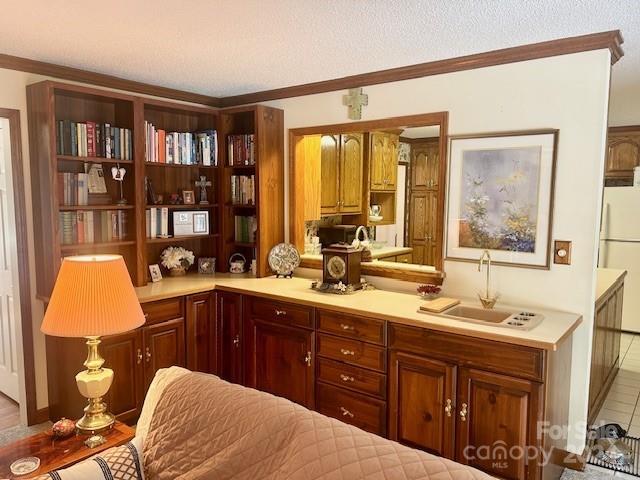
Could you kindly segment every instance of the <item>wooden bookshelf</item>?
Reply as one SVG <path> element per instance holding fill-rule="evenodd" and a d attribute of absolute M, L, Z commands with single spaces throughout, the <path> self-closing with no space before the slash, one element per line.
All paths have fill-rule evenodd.
<path fill-rule="evenodd" d="M 170 245 L 180 245 L 193 251 L 196 256 L 217 257 L 216 268 L 220 271 L 229 271 L 228 259 L 236 251 L 257 262 L 257 276 L 270 275 L 267 259 L 270 249 L 284 239 L 283 111 L 262 106 L 250 106 L 223 110 L 138 97 L 117 92 L 50 81 L 44 81 L 27 87 L 36 254 L 38 295 L 44 299 L 50 295 L 62 258 L 69 255 L 92 253 L 115 253 L 123 255 L 135 286 L 144 286 L 148 281 L 148 264 L 159 263 L 160 252 Z M 217 130 L 218 165 L 188 165 L 147 162 L 145 158 L 145 120 L 166 131 L 191 132 Z M 95 156 L 75 156 L 59 153 L 57 147 L 57 121 L 106 123 L 131 130 L 133 159 L 125 160 Z M 61 244 L 59 213 L 80 211 L 120 211 L 127 214 L 127 234 L 125 238 L 106 242 L 95 239 L 94 243 Z M 104 164 L 105 181 L 111 201 L 106 205 L 64 205 L 59 195 L 57 172 L 83 173 L 89 164 Z M 171 212 L 190 210 L 207 211 L 209 215 L 209 234 L 162 238 L 146 238 L 146 208 L 168 208 L 170 232 L 172 236 Z M 254 134 L 256 165 L 227 165 L 227 137 L 236 134 Z M 255 204 L 231 204 L 231 175 L 255 175 Z M 234 235 L 234 218 L 236 214 L 255 215 L 257 226 L 255 242 L 236 242 Z M 128 204 L 117 205 L 120 194 L 118 182 L 111 179 L 110 169 L 117 165 L 126 169 L 122 192 Z M 168 204 L 170 194 L 193 190 L 196 201 L 194 205 Z M 201 175 L 213 183 L 207 190 L 209 204 L 199 204 L 199 189 L 194 185 Z M 150 180 L 155 194 L 163 197 L 162 204 L 152 205 L 146 193 L 145 178 Z"/>

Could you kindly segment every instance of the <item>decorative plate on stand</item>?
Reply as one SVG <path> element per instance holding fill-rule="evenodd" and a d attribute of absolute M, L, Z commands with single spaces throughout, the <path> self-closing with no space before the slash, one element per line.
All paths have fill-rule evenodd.
<path fill-rule="evenodd" d="M 272 248 L 268 256 L 268 262 L 271 269 L 275 272 L 277 277 L 283 276 L 291 278 L 294 270 L 300 265 L 300 256 L 296 248 L 291 243 L 280 243 Z"/>

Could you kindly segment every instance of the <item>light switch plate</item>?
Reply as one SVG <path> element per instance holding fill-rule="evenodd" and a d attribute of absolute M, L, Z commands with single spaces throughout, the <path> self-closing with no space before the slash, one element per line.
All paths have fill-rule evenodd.
<path fill-rule="evenodd" d="M 571 265 L 571 248 L 572 242 L 570 241 L 554 240 L 554 264 Z"/>

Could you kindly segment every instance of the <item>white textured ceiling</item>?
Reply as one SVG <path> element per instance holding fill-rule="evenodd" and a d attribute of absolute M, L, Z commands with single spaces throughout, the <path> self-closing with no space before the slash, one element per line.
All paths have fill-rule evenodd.
<path fill-rule="evenodd" d="M 620 28 L 625 39 L 625 56 L 614 68 L 614 91 L 635 91 L 640 95 L 640 0 L 260 0 L 111 0 L 105 1 L 69 0 L 3 0 L 0 6 L 0 52 L 100 72 L 149 83 L 217 96 L 225 96 L 311 82 L 547 40 Z"/>

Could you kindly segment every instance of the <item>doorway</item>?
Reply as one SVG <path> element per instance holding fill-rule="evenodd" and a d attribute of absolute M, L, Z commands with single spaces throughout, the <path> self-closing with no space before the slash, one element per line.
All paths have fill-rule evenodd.
<path fill-rule="evenodd" d="M 37 423 L 33 353 L 29 268 L 27 246 L 26 223 L 20 125 L 20 111 L 0 108 L 0 418 L 0 430 L 20 425 Z"/>

